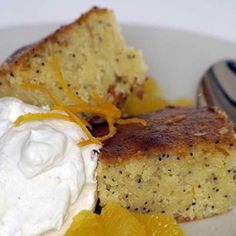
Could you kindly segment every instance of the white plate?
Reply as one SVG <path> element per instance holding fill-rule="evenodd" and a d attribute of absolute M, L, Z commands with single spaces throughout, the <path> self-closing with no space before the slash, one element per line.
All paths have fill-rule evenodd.
<path fill-rule="evenodd" d="M 171 98 L 176 98 L 180 96 L 187 96 L 193 98 L 195 97 L 197 85 L 200 78 L 206 69 L 213 63 L 221 59 L 228 58 L 236 58 L 236 44 L 211 38 L 205 36 L 192 34 L 168 29 L 163 29 L 156 27 L 133 25 L 124 25 L 122 29 L 130 45 L 132 45 L 142 50 L 146 61 L 150 68 L 149 73 L 156 78 L 168 97 Z M 22 46 L 29 44 L 43 37 L 58 27 L 54 25 L 38 25 L 36 26 L 28 26 L 13 28 L 0 29 L 0 62 L 2 61 L 15 50 Z M 187 236 L 214 236 L 236 236 L 236 209 L 227 214 L 204 220 L 182 224 Z"/>

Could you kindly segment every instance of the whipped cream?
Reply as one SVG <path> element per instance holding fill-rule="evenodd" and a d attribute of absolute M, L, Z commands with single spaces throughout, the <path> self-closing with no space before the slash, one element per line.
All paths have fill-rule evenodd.
<path fill-rule="evenodd" d="M 49 112 L 49 110 L 26 104 L 15 98 L 7 97 L 0 99 L 0 236 L 22 236 L 45 235 L 63 235 L 70 225 L 72 221 L 73 216 L 83 209 L 94 209 L 97 200 L 96 191 L 96 180 L 95 171 L 97 163 L 97 153 L 99 149 L 99 145 L 94 144 L 88 145 L 82 148 L 77 145 L 81 140 L 87 139 L 86 135 L 77 124 L 64 120 L 55 119 L 41 120 L 26 122 L 17 127 L 13 127 L 13 122 L 21 115 L 28 113 Z"/>

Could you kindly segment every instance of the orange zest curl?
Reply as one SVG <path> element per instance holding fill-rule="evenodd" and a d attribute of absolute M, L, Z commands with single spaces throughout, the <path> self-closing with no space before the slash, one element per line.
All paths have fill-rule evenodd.
<path fill-rule="evenodd" d="M 101 97 L 99 96 L 95 93 L 93 93 L 92 96 L 92 98 L 96 101 L 97 105 L 98 108 L 102 109 L 103 115 L 107 116 L 105 117 L 110 117 L 116 119 L 120 118 L 121 116 L 122 115 L 120 110 L 115 106 L 111 103 L 108 102 Z"/>
<path fill-rule="evenodd" d="M 33 84 L 24 82 L 24 84 L 23 82 L 20 86 L 25 89 L 34 90 L 39 90 L 47 93 L 51 100 L 53 104 L 51 104 L 55 106 L 59 105 L 59 103 L 55 96 L 51 93 L 45 85 L 37 84 Z"/>
<path fill-rule="evenodd" d="M 70 121 L 78 124 L 88 137 L 88 140 L 84 140 L 78 144 L 81 146 L 84 146 L 92 143 L 99 144 L 104 141 L 114 136 L 117 130 L 115 124 L 120 124 L 139 123 L 146 126 L 146 121 L 139 118 L 121 119 L 121 112 L 116 106 L 109 102 L 104 99 L 94 92 L 90 95 L 93 100 L 92 104 L 83 100 L 77 95 L 75 93 L 71 87 L 67 85 L 67 84 L 63 78 L 59 63 L 56 57 L 52 55 L 51 59 L 51 63 L 54 69 L 57 81 L 59 83 L 63 90 L 73 102 L 73 104 L 67 105 L 61 104 L 54 94 L 51 93 L 46 85 L 37 84 L 33 84 L 25 82 L 20 86 L 26 89 L 37 90 L 43 91 L 48 94 L 52 102 L 50 110 L 62 110 L 67 114 L 53 113 L 31 113 L 20 116 L 14 123 L 15 126 L 18 126 L 23 123 L 27 121 L 39 120 L 46 119 L 62 119 Z M 107 134 L 101 137 L 93 137 L 88 128 L 92 131 L 92 127 L 89 122 L 83 119 L 78 116 L 79 113 L 85 113 L 95 115 L 100 117 L 106 120 L 108 124 L 109 129 Z"/>
<path fill-rule="evenodd" d="M 114 136 L 116 132 L 116 127 L 114 125 L 114 120 L 109 118 L 107 118 L 108 126 L 109 130 L 108 134 L 107 134 L 102 137 L 97 137 L 98 140 L 102 142 Z"/>
<path fill-rule="evenodd" d="M 87 120 L 80 118 L 81 122 L 87 127 L 91 130 L 93 130 L 93 127 L 92 126 Z"/>
<path fill-rule="evenodd" d="M 77 109 L 76 111 L 74 111 L 69 107 L 71 106 L 61 105 L 53 105 L 55 106 L 51 106 L 51 110 L 62 110 L 69 115 L 70 117 L 71 115 L 72 114 L 78 113 Z M 83 124 L 91 130 L 92 130 L 92 126 L 87 120 L 80 118 L 77 116 L 76 115 L 77 119 L 78 121 L 79 119 L 79 123 L 74 121 L 76 120 L 74 118 L 73 120 L 74 122 L 79 124 L 80 123 L 82 122 Z M 78 112 L 87 112 L 82 109 Z M 68 112 L 72 113 L 70 115 L 69 114 L 69 113 Z M 75 106 L 78 107 L 78 105 Z"/>
<path fill-rule="evenodd" d="M 58 113 L 28 113 L 23 115 L 22 115 L 17 118 L 14 123 L 15 128 L 16 127 L 27 121 L 43 120 L 48 119 L 61 119 L 69 121 L 73 121 L 66 115 L 65 115 Z"/>
<path fill-rule="evenodd" d="M 56 75 L 56 77 L 59 83 L 62 87 L 63 89 L 70 98 L 75 102 L 85 104 L 85 102 L 76 95 L 66 83 L 63 78 L 62 72 L 61 72 L 59 63 L 58 62 L 58 61 L 54 55 L 52 58 L 52 64 L 54 68 Z"/>
<path fill-rule="evenodd" d="M 82 121 L 81 123 L 81 119 L 73 113 L 68 110 L 66 110 L 66 111 L 70 117 L 74 122 L 78 124 L 85 133 L 91 142 L 92 140 L 92 143 L 101 144 L 99 140 L 92 136 L 92 135 L 83 123 Z M 83 140 L 80 144 L 80 146 L 83 146 Z"/>

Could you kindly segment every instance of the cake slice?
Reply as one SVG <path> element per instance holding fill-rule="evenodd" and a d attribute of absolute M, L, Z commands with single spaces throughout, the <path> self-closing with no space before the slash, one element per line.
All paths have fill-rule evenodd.
<path fill-rule="evenodd" d="M 139 124 L 131 124 L 118 126 L 117 134 L 112 138 L 107 140 L 101 150 L 98 168 L 98 192 L 102 207 L 110 202 L 116 202 L 132 211 L 147 213 L 160 213 L 172 216 L 180 222 L 204 218 L 227 212 L 232 207 L 236 189 L 235 181 L 236 177 L 236 143 L 232 124 L 227 118 L 225 114 L 214 108 L 203 108 L 199 109 L 187 108 L 168 108 L 140 116 L 148 122 L 146 127 Z M 99 126 L 95 131 L 95 135 L 101 135 L 107 128 Z"/>
<path fill-rule="evenodd" d="M 122 35 L 112 11 L 95 7 L 83 15 L 73 23 L 63 27 L 41 41 L 28 47 L 24 47 L 6 61 L 0 68 L 0 97 L 7 96 L 13 96 L 19 98 L 25 102 L 40 106 L 50 104 L 52 100 L 46 91 L 47 90 L 65 104 L 71 104 L 73 99 L 65 93 L 62 84 L 58 79 L 61 74 L 65 84 L 73 90 L 74 94 L 80 96 L 83 100 L 90 101 L 91 95 L 95 92 L 107 100 L 116 105 L 121 106 L 131 91 L 135 91 L 137 95 L 142 95 L 142 85 L 146 77 L 146 66 L 139 51 L 127 45 Z M 22 87 L 22 83 L 41 85 L 41 89 L 27 86 Z"/>

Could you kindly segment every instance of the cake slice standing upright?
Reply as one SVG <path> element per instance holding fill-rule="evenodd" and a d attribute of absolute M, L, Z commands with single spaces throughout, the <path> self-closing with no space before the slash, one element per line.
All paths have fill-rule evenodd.
<path fill-rule="evenodd" d="M 112 11 L 105 9 L 101 9 L 94 7 L 74 22 L 61 28 L 51 35 L 39 42 L 24 48 L 9 58 L 0 68 L 0 97 L 7 96 L 13 96 L 19 98 L 25 102 L 40 106 L 52 103 L 52 95 L 57 98 L 65 104 L 71 104 L 76 96 L 78 96 L 87 102 L 91 101 L 93 92 L 120 107 L 133 90 L 138 95 L 142 95 L 142 86 L 146 76 L 146 66 L 139 51 L 127 45 L 122 35 Z M 73 90 L 73 95 L 68 96 L 65 86 Z"/>

